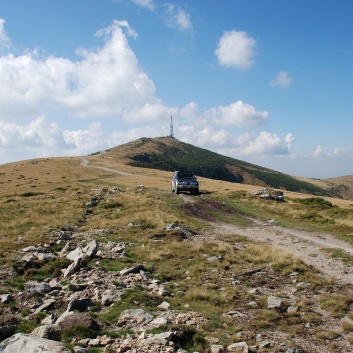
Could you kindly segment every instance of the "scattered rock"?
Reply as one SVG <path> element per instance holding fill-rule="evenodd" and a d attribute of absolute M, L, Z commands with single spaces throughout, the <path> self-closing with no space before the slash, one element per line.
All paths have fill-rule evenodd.
<path fill-rule="evenodd" d="M 51 291 L 51 286 L 48 284 L 44 282 L 38 282 L 30 281 L 32 282 L 28 282 L 25 284 L 25 288 L 26 292 L 31 293 L 38 293 L 42 294 L 47 293 Z"/>
<path fill-rule="evenodd" d="M 31 335 L 21 333 L 17 333 L 3 341 L 0 345 L 0 353 L 21 353 L 25 352 L 32 353 L 70 353 L 70 350 L 62 343 L 50 340 L 45 338 L 41 338 Z"/>

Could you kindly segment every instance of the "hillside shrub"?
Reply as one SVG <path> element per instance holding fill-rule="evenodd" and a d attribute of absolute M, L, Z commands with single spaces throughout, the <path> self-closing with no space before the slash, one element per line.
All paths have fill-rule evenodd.
<path fill-rule="evenodd" d="M 329 209 L 333 207 L 333 204 L 327 200 L 323 198 L 319 197 L 312 197 L 310 198 L 300 199 L 298 200 L 301 204 L 309 206 L 316 209 L 321 209 L 321 210 L 325 209 Z"/>

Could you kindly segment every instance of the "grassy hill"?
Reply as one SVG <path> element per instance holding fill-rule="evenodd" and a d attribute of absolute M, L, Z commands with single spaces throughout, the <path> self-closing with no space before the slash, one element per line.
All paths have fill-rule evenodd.
<path fill-rule="evenodd" d="M 147 336 L 167 331 L 180 333 L 182 339 L 175 338 L 175 345 L 189 352 L 209 352 L 213 342 L 228 346 L 238 342 L 246 342 L 257 353 L 273 351 L 291 351 L 300 344 L 306 353 L 348 351 L 353 341 L 353 325 L 342 318 L 353 318 L 352 303 L 352 286 L 339 284 L 290 254 L 265 244 L 253 242 L 236 234 L 224 232 L 216 238 L 207 220 L 252 228 L 251 217 L 263 220 L 276 219 L 279 225 L 332 233 L 352 243 L 353 232 L 353 207 L 350 201 L 328 197 L 323 200 L 307 194 L 285 192 L 286 202 L 280 203 L 258 199 L 248 194 L 259 186 L 200 177 L 202 195 L 190 197 L 191 202 L 185 202 L 183 196 L 170 193 L 170 170 L 131 166 L 138 150 L 140 154 L 161 153 L 160 145 L 142 139 L 105 152 L 85 157 L 90 164 L 83 166 L 79 157 L 55 158 L 42 158 L 3 165 L 0 174 L 0 275 L 0 290 L 2 295 L 9 293 L 13 296 L 9 303 L 0 303 L 1 309 L 0 320 L 16 322 L 16 332 L 31 333 L 33 329 L 41 325 L 42 318 L 58 317 L 66 308 L 73 295 L 88 295 L 94 304 L 83 313 L 100 323 L 100 329 L 93 331 L 79 325 L 62 332 L 59 339 L 73 349 L 79 339 L 109 336 L 115 348 L 127 341 L 134 347 L 132 339 L 141 336 L 119 319 L 125 309 L 141 309 L 153 315 L 161 315 L 159 305 L 164 301 L 171 305 L 164 313 L 170 320 L 163 327 L 145 330 Z M 64 278 L 60 270 L 68 266 L 67 258 L 60 257 L 60 251 L 71 241 L 75 247 L 82 247 L 93 238 L 100 242 L 101 256 L 89 260 L 86 266 L 72 276 Z M 52 279 L 62 289 L 40 294 L 26 293 L 25 284 L 31 281 L 48 282 Z M 57 257 L 45 262 L 39 259 L 23 264 L 24 249 L 31 246 Z M 143 278 L 138 273 L 127 276 L 119 275 L 120 270 L 142 264 L 150 279 Z M 102 305 L 99 299 L 108 290 L 120 292 L 118 299 L 108 306 Z M 37 312 L 38 305 L 50 299 L 60 291 L 60 300 L 44 311 Z M 280 310 L 268 308 L 268 301 L 274 296 L 284 299 Z M 179 224 L 192 231 L 187 235 L 178 229 L 166 230 L 168 224 Z M 352 264 L 352 258 L 341 251 L 330 255 Z M 119 256 L 104 250 L 123 246 L 125 252 Z M 102 353 L 106 349 L 102 346 L 89 347 L 92 353 Z M 157 284 L 164 290 L 163 295 L 153 290 Z M 58 237 L 64 233 L 71 236 L 72 240 Z"/>
<path fill-rule="evenodd" d="M 167 171 L 172 171 L 180 169 L 188 169 L 193 171 L 196 175 L 207 178 L 245 184 L 276 188 L 289 191 L 300 192 L 321 196 L 342 197 L 342 192 L 348 189 L 338 187 L 333 183 L 319 185 L 309 179 L 305 180 L 301 180 L 292 176 L 236 159 L 228 157 L 167 137 L 162 137 L 158 138 L 142 138 L 105 151 L 99 154 L 105 161 L 109 159 L 123 162 L 134 167 L 150 168 Z"/>

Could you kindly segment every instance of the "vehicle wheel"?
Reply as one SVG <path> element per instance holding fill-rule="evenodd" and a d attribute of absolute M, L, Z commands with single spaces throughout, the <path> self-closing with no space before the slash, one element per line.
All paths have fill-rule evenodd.
<path fill-rule="evenodd" d="M 177 189 L 175 190 L 176 194 L 180 194 L 180 190 Z"/>
<path fill-rule="evenodd" d="M 196 195 L 200 194 L 199 193 L 199 189 L 196 189 L 192 192 Z"/>

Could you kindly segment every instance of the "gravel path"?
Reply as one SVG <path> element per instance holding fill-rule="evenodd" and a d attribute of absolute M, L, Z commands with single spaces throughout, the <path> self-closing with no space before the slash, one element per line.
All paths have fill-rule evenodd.
<path fill-rule="evenodd" d="M 308 264 L 320 270 L 322 274 L 336 279 L 342 283 L 353 283 L 353 267 L 344 263 L 339 259 L 332 258 L 328 252 L 324 250 L 325 248 L 338 249 L 347 253 L 353 256 L 353 246 L 336 238 L 329 234 L 316 233 L 304 231 L 300 231 L 292 229 L 274 225 L 270 223 L 262 223 L 257 220 L 254 226 L 245 228 L 223 223 L 211 223 L 216 234 L 237 234 L 248 238 L 254 241 L 261 242 L 272 245 L 292 253 L 296 256 L 302 259 Z"/>
<path fill-rule="evenodd" d="M 249 227 L 242 227 L 227 223 L 203 219 L 214 227 L 207 235 L 209 237 L 221 239 L 223 234 L 233 234 L 247 237 L 253 241 L 266 243 L 284 250 L 293 254 L 304 261 L 309 265 L 321 271 L 322 275 L 334 278 L 341 283 L 353 284 L 353 267 L 339 259 L 332 258 L 329 252 L 323 249 L 338 249 L 345 252 L 349 255 L 353 256 L 353 245 L 338 239 L 329 234 L 297 230 L 276 225 L 276 221 L 263 222 L 256 219 L 251 219 L 253 225 Z M 197 206 L 202 208 L 201 203 L 196 203 L 194 198 L 184 195 L 180 195 L 186 205 L 189 205 L 190 209 Z M 195 216 L 200 216 L 200 208 L 195 212 Z"/>

